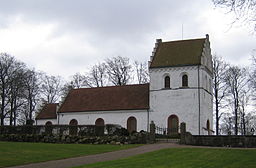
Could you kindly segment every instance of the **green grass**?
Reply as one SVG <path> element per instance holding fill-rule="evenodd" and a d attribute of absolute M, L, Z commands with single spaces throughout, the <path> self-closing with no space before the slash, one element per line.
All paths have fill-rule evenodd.
<path fill-rule="evenodd" d="M 139 168 L 143 167 L 150 168 L 256 168 L 256 149 L 230 149 L 196 148 L 172 148 L 170 149 L 166 149 L 149 153 L 139 155 L 127 158 L 113 161 L 101 162 L 93 164 L 81 166 L 76 168 L 103 168 L 101 167 L 108 168 Z"/>
<path fill-rule="evenodd" d="M 40 162 L 44 161 L 61 159 L 66 158 L 79 156 L 86 155 L 96 154 L 101 153 L 113 151 L 125 149 L 137 146 L 139 145 L 125 145 L 121 146 L 117 145 L 98 145 L 76 144 L 58 144 L 36 143 L 14 142 L 0 142 L 0 167 L 19 165 L 31 163 L 36 162 Z"/>

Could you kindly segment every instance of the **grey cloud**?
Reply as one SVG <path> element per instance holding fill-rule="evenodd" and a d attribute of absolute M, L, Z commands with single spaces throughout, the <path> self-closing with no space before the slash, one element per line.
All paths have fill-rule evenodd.
<path fill-rule="evenodd" d="M 150 33 L 156 31 L 160 32 L 170 24 L 173 20 L 184 19 L 187 17 L 186 13 L 189 13 L 192 8 L 186 8 L 192 6 L 196 3 L 189 1 L 174 1 L 162 0 L 158 1 L 140 0 L 123 1 L 117 0 L 100 0 L 91 1 L 87 0 L 83 1 L 59 0 L 51 1 L 53 0 L 22 0 L 24 1 L 17 0 L 3 1 L 0 9 L 2 14 L 9 15 L 22 14 L 27 20 L 34 22 L 56 22 L 60 23 L 60 31 L 82 31 L 85 29 L 90 32 L 99 36 L 103 36 L 107 38 L 111 37 L 115 38 L 116 37 L 128 39 L 132 36 L 143 37 L 146 31 Z"/>
<path fill-rule="evenodd" d="M 184 38 L 192 38 L 203 37 L 208 32 L 206 23 L 204 19 L 211 19 L 211 17 L 205 18 L 199 17 L 202 13 L 214 7 L 210 1 L 201 0 L 191 1 L 187 0 L 183 1 L 165 0 L 72 0 L 0 0 L 0 29 L 7 26 L 12 21 L 11 17 L 18 15 L 22 16 L 23 21 L 27 23 L 40 24 L 56 23 L 58 26 L 51 35 L 49 40 L 67 35 L 73 39 L 74 43 L 78 41 L 72 48 L 60 48 L 60 52 L 54 56 L 56 60 L 56 68 L 64 70 L 69 68 L 69 74 L 72 70 L 82 69 L 87 66 L 104 60 L 107 57 L 115 56 L 119 55 L 142 61 L 148 59 L 151 53 L 156 38 L 163 38 L 164 41 L 168 41 L 181 38 L 181 24 L 184 23 Z M 217 53 L 228 50 L 231 51 L 225 53 L 235 58 L 246 54 L 248 50 L 242 50 L 237 47 L 242 42 L 232 39 L 224 43 L 235 43 L 237 44 L 227 46 L 216 45 L 221 39 L 217 39 L 214 41 L 216 47 Z M 93 47 L 97 51 L 94 53 L 86 52 L 82 46 L 83 42 Z M 50 51 L 42 51 L 42 53 L 35 53 L 37 55 L 41 55 L 51 53 Z M 67 54 L 75 50 L 76 44 L 79 51 L 75 51 L 73 55 Z M 244 42 L 243 45 L 253 44 L 251 42 Z M 214 36 L 214 32 L 211 32 L 210 39 Z M 46 50 L 51 50 L 51 48 L 43 48 Z"/>

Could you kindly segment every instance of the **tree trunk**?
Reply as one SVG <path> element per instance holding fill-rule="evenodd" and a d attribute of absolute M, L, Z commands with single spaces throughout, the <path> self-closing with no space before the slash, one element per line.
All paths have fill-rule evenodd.
<path fill-rule="evenodd" d="M 219 109 L 218 96 L 218 92 L 216 88 L 215 93 L 215 104 L 216 108 L 215 106 L 216 110 L 215 108 L 216 112 L 216 135 L 219 135 Z"/>

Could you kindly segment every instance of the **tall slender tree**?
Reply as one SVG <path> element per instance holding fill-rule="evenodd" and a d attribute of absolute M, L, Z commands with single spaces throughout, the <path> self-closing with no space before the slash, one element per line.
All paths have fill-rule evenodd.
<path fill-rule="evenodd" d="M 239 111 L 240 103 L 239 101 L 242 94 L 242 93 L 247 86 L 248 82 L 248 80 L 247 76 L 248 76 L 246 68 L 241 68 L 237 66 L 231 66 L 227 71 L 225 79 L 226 83 L 228 87 L 229 97 L 229 101 L 233 106 L 234 119 L 235 121 L 234 125 L 235 125 L 234 129 L 235 135 L 238 135 L 239 117 Z"/>
<path fill-rule="evenodd" d="M 224 62 L 222 58 L 215 55 L 213 58 L 213 89 L 215 113 L 216 129 L 216 135 L 219 135 L 219 124 L 221 117 L 224 114 L 220 111 L 223 110 L 225 107 L 225 98 L 227 95 L 227 86 L 225 80 L 225 75 L 227 71 L 228 65 L 228 64 Z"/>
<path fill-rule="evenodd" d="M 34 70 L 27 69 L 25 73 L 25 77 L 24 81 L 25 89 L 24 93 L 26 102 L 25 101 L 25 105 L 23 107 L 22 113 L 26 122 L 31 124 L 33 121 L 33 116 L 35 112 L 37 103 L 38 103 L 39 99 L 40 92 L 39 81 L 39 73 Z"/>

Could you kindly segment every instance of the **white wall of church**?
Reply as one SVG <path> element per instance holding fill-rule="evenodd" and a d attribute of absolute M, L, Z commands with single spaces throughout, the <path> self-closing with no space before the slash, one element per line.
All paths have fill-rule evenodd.
<path fill-rule="evenodd" d="M 184 67 L 174 67 L 164 68 L 150 69 L 150 120 L 154 121 L 157 126 L 166 128 L 168 123 L 168 117 L 174 114 L 174 115 L 178 116 L 179 123 L 184 122 L 187 124 L 187 131 L 188 131 L 195 135 L 199 134 L 204 135 L 209 133 L 202 128 L 206 126 L 207 119 L 210 121 L 210 128 L 212 128 L 212 107 L 211 84 L 212 80 L 210 75 L 203 66 L 200 66 L 199 72 L 200 80 L 200 120 L 199 118 L 199 110 L 198 87 L 198 66 L 186 66 Z M 182 87 L 182 75 L 185 74 L 188 76 L 188 87 Z M 167 74 L 170 78 L 170 88 L 164 88 L 164 79 Z M 201 122 L 199 127 L 199 120 Z"/>
<path fill-rule="evenodd" d="M 176 67 L 164 68 L 150 69 L 150 90 L 160 90 L 164 88 L 164 80 L 163 80 L 165 76 L 169 76 L 170 78 L 170 88 L 175 89 L 180 88 L 182 85 L 182 76 L 183 74 L 187 74 L 188 76 L 188 86 L 191 87 L 197 87 L 198 80 L 197 79 L 197 74 L 198 74 L 197 70 L 197 66 L 186 66 L 184 67 Z"/>
<path fill-rule="evenodd" d="M 48 123 L 48 121 L 52 122 L 53 125 L 57 124 L 57 119 L 39 119 L 41 120 L 36 120 L 36 125 L 45 125 L 47 121 Z"/>
<path fill-rule="evenodd" d="M 147 110 L 125 110 L 121 111 L 106 111 L 86 112 L 81 112 L 63 113 L 59 113 L 59 124 L 69 124 L 69 123 L 72 119 L 76 119 L 77 120 L 79 125 L 94 125 L 96 120 L 99 118 L 103 119 L 105 124 L 116 124 L 120 125 L 125 128 L 127 128 L 127 121 L 129 117 L 135 117 L 137 121 L 137 131 L 143 130 L 147 131 L 148 119 L 148 114 Z"/>

